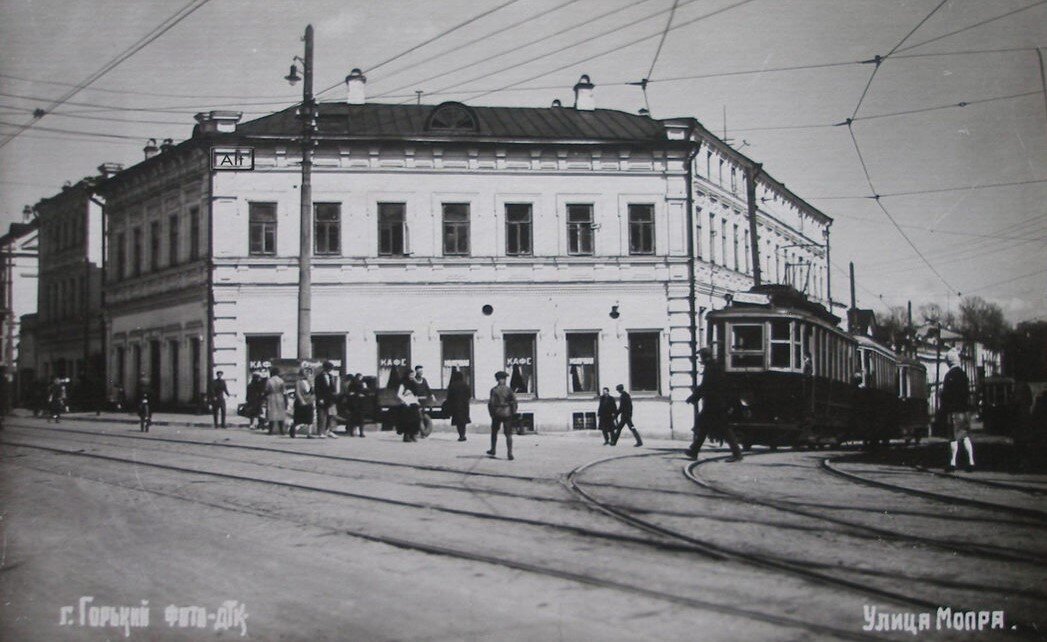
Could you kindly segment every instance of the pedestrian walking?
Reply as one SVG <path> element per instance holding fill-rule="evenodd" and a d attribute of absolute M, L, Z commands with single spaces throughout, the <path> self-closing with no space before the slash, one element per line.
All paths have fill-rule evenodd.
<path fill-rule="evenodd" d="M 619 394 L 619 399 L 617 415 L 617 422 L 612 440 L 610 445 L 616 445 L 623 428 L 627 426 L 630 430 L 636 440 L 635 447 L 641 447 L 643 442 L 638 431 L 635 427 L 632 420 L 633 410 L 633 406 L 630 394 L 625 390 L 624 385 L 618 384 L 615 389 Z"/>
<path fill-rule="evenodd" d="M 48 392 L 48 403 L 50 415 L 49 421 L 53 421 L 56 423 L 60 423 L 61 416 L 65 410 L 67 392 L 64 380 L 56 376 L 53 380 Z"/>
<path fill-rule="evenodd" d="M 315 412 L 315 394 L 311 378 L 314 372 L 308 367 L 302 367 L 299 371 L 298 380 L 295 385 L 295 395 L 292 426 L 290 430 L 290 437 L 295 439 L 299 426 L 304 427 L 306 438 L 313 439 Z M 324 435 L 319 435 L 322 439 Z"/>
<path fill-rule="evenodd" d="M 946 362 L 950 368 L 943 379 L 940 392 L 938 413 L 949 431 L 950 445 L 950 461 L 944 471 L 951 472 L 956 469 L 958 451 L 962 440 L 968 459 L 967 472 L 973 471 L 975 464 L 973 445 L 969 434 L 970 424 L 969 379 L 960 365 L 960 353 L 954 349 L 946 353 Z"/>
<path fill-rule="evenodd" d="M 140 422 L 140 432 L 149 432 L 152 420 L 152 412 L 148 387 L 141 387 L 139 393 L 139 398 L 137 404 L 137 412 Z"/>
<path fill-rule="evenodd" d="M 248 384 L 246 390 L 246 396 L 244 408 L 244 415 L 249 421 L 249 428 L 262 428 L 262 414 L 266 396 L 266 383 L 262 380 L 261 376 L 257 371 L 251 374 L 251 380 Z"/>
<path fill-rule="evenodd" d="M 431 389 L 424 375 L 424 368 L 420 365 L 416 365 L 412 376 L 405 377 L 401 382 L 398 391 L 398 396 L 404 404 L 401 413 L 404 441 L 416 441 L 419 434 L 424 438 L 430 434 L 432 429 L 432 423 L 425 410 L 425 406 L 429 403 L 432 397 Z"/>
<path fill-rule="evenodd" d="M 512 445 L 513 419 L 517 412 L 517 402 L 516 395 L 506 383 L 509 375 L 505 371 L 500 371 L 495 374 L 497 385 L 490 390 L 488 408 L 491 419 L 491 448 L 487 453 L 491 458 L 496 457 L 496 451 L 499 428 L 503 430 L 505 436 L 508 460 L 513 460 Z"/>
<path fill-rule="evenodd" d="M 223 371 L 218 371 L 211 385 L 212 411 L 215 428 L 226 429 L 226 400 L 229 395 L 226 381 L 223 378 Z"/>
<path fill-rule="evenodd" d="M 462 442 L 466 441 L 466 429 L 471 420 L 469 414 L 469 405 L 472 394 L 469 384 L 465 380 L 463 373 L 455 368 L 451 374 L 448 386 L 446 399 L 443 405 L 444 413 L 450 416 L 451 422 L 456 428 L 459 436 L 458 441 Z"/>
<path fill-rule="evenodd" d="M 275 434 L 278 429 L 280 435 L 285 433 L 286 408 L 286 388 L 285 383 L 279 375 L 279 371 L 275 368 L 271 368 L 269 377 L 265 383 L 265 396 L 266 412 L 270 435 Z"/>
<path fill-rule="evenodd" d="M 335 422 L 337 387 L 333 363 L 325 360 L 322 365 L 322 371 L 316 378 L 315 385 L 317 433 L 322 437 L 329 437 L 333 439 L 337 437 L 331 429 Z"/>
<path fill-rule="evenodd" d="M 685 453 L 690 459 L 696 459 L 705 440 L 710 436 L 726 440 L 733 455 L 726 461 L 731 462 L 741 461 L 743 456 L 733 431 L 727 423 L 728 392 L 725 388 L 722 367 L 708 348 L 702 348 L 699 352 L 699 358 L 704 367 L 701 385 L 695 387 L 687 402 L 695 405 L 695 423 L 693 428 L 694 440 Z M 701 413 L 696 410 L 699 399 L 703 401 Z"/>
<path fill-rule="evenodd" d="M 614 399 L 610 394 L 609 388 L 603 387 L 599 400 L 597 412 L 598 426 L 604 438 L 604 445 L 612 445 L 615 426 L 615 416 L 617 413 L 617 407 Z"/>

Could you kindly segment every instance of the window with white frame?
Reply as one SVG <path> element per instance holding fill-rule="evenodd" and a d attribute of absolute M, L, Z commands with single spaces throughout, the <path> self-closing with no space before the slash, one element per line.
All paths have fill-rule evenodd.
<path fill-rule="evenodd" d="M 568 204 L 567 209 L 567 219 L 568 253 L 572 255 L 593 255 L 593 229 L 594 225 L 592 204 Z"/>
<path fill-rule="evenodd" d="M 529 256 L 533 255 L 532 238 L 532 205 L 528 203 L 512 203 L 505 205 L 506 225 L 506 255 L 511 256 Z"/>
<path fill-rule="evenodd" d="M 629 255 L 649 255 L 654 254 L 655 250 L 654 204 L 630 204 L 628 208 L 629 228 Z"/>
<path fill-rule="evenodd" d="M 468 256 L 470 252 L 470 207 L 468 203 L 443 203 L 443 255 L 448 256 Z"/>
<path fill-rule="evenodd" d="M 730 337 L 727 365 L 728 369 L 763 369 L 765 361 L 764 328 L 764 323 L 733 323 L 729 325 Z"/>
<path fill-rule="evenodd" d="M 572 394 L 587 393 L 596 393 L 598 384 L 598 370 L 597 333 L 567 333 L 566 337 L 568 358 L 567 368 L 568 384 L 568 392 Z"/>
<path fill-rule="evenodd" d="M 405 203 L 378 203 L 378 228 L 379 243 L 378 252 L 379 256 L 405 256 L 407 252 L 407 231 L 405 217 Z"/>

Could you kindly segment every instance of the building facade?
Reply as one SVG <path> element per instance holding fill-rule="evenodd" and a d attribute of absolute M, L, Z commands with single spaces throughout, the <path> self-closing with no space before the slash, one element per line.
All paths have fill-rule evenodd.
<path fill-rule="evenodd" d="M 596 395 L 620 383 L 633 393 L 637 425 L 654 433 L 688 432 L 693 414 L 684 401 L 697 377 L 693 350 L 702 343 L 702 314 L 724 304 L 725 296 L 752 286 L 754 270 L 746 250 L 748 194 L 706 174 L 705 150 L 715 150 L 716 167 L 747 174 L 757 195 L 756 231 L 775 235 L 761 245 L 759 260 L 769 275 L 775 265 L 817 297 L 824 272 L 827 219 L 689 118 L 664 120 L 595 108 L 592 82 L 582 77 L 573 107 L 527 108 L 373 104 L 365 102 L 362 74 L 347 78 L 349 101 L 318 104 L 316 143 L 312 169 L 312 349 L 314 358 L 329 359 L 389 386 L 395 369 L 421 364 L 433 388 L 445 387 L 454 368 L 463 372 L 474 389 L 476 424 L 486 422 L 485 401 L 496 371 L 505 369 L 537 429 L 595 427 Z M 248 373 L 275 358 L 296 357 L 301 166 L 300 125 L 293 108 L 243 124 L 235 112 L 200 113 L 194 138 L 149 157 L 104 184 L 108 230 L 106 301 L 111 376 L 123 386 L 151 385 L 161 400 L 186 401 L 201 394 L 214 371 L 223 370 L 233 396 L 241 401 Z M 230 171 L 221 164 L 236 152 L 254 155 L 249 168 L 237 160 Z"/>
<path fill-rule="evenodd" d="M 0 311 L 3 325 L 0 335 L 0 357 L 4 375 L 12 387 L 8 388 L 17 399 L 23 387 L 32 382 L 36 375 L 32 370 L 33 339 L 24 335 L 31 330 L 32 318 L 36 311 L 36 297 L 38 274 L 38 225 L 36 220 L 27 217 L 25 222 L 10 223 L 8 232 L 0 237 Z M 23 317 L 28 321 L 28 328 L 23 325 Z"/>
<path fill-rule="evenodd" d="M 99 167 L 100 174 L 67 186 L 59 193 L 36 204 L 35 209 L 40 230 L 40 273 L 35 331 L 36 373 L 44 378 L 61 377 L 71 380 L 71 401 L 78 406 L 101 402 L 105 394 L 104 330 L 102 314 L 103 228 L 103 202 L 95 192 L 96 184 L 122 169 L 115 164 L 105 164 Z"/>

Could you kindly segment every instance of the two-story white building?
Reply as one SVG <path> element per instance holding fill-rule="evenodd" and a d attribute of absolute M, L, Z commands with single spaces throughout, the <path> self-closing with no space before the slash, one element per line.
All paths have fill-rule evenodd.
<path fill-rule="evenodd" d="M 581 78 L 573 107 L 530 108 L 375 104 L 364 101 L 364 78 L 356 71 L 347 80 L 349 101 L 319 104 L 313 170 L 312 348 L 314 358 L 331 359 L 387 385 L 395 367 L 423 364 L 432 387 L 445 387 L 452 369 L 464 372 L 476 395 L 473 420 L 485 423 L 484 402 L 496 371 L 505 369 L 538 430 L 593 426 L 598 391 L 621 383 L 633 393 L 637 426 L 651 434 L 687 433 L 692 410 L 683 402 L 695 380 L 694 350 L 702 341 L 702 313 L 724 304 L 724 295 L 751 287 L 746 190 L 708 175 L 709 166 L 742 173 L 753 164 L 689 118 L 662 120 L 594 107 L 593 84 Z M 106 284 L 111 376 L 131 391 L 143 376 L 164 400 L 187 402 L 200 395 L 213 372 L 223 370 L 233 396 L 241 400 L 249 371 L 274 358 L 296 357 L 301 152 L 295 107 L 242 124 L 235 112 L 200 113 L 193 139 L 157 152 L 104 184 L 108 225 Z M 752 172 L 758 197 L 757 234 L 774 234 L 760 246 L 766 275 L 780 274 L 821 297 L 829 219 L 761 172 Z M 210 152 L 214 147 L 251 149 L 254 161 L 235 170 L 211 169 Z"/>

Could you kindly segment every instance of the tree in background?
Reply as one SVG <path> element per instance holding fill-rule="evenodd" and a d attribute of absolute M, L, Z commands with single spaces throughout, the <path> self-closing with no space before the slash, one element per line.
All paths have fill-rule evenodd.
<path fill-rule="evenodd" d="M 950 311 L 945 311 L 936 303 L 930 303 L 919 306 L 918 314 L 924 323 L 931 323 L 940 322 L 942 326 L 947 329 L 952 329 L 956 327 L 957 323 L 955 315 Z"/>
<path fill-rule="evenodd" d="M 887 343 L 897 350 L 901 349 L 905 343 L 909 331 L 908 322 L 908 312 L 906 306 L 890 306 L 888 313 L 877 313 L 876 317 L 879 334 L 876 338 Z"/>
<path fill-rule="evenodd" d="M 989 349 L 998 351 L 1003 349 L 1011 329 L 999 305 L 988 302 L 977 296 L 967 296 L 960 302 L 959 331 L 969 340 L 980 342 Z"/>

